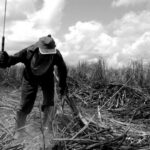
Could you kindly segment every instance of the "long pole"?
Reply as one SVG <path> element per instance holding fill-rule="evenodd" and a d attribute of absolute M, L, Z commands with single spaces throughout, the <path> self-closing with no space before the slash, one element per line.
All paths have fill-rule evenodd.
<path fill-rule="evenodd" d="M 1 50 L 4 51 L 5 47 L 5 30 L 6 18 L 7 4 L 7 0 L 5 0 L 5 6 L 4 15 L 3 26 L 3 30 L 2 41 L 2 45 Z"/>

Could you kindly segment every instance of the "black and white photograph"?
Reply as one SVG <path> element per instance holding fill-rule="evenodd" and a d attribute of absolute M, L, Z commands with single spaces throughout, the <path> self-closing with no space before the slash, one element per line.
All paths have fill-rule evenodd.
<path fill-rule="evenodd" d="M 150 0 L 0 0 L 0 104 L 0 150 L 150 150 Z"/>

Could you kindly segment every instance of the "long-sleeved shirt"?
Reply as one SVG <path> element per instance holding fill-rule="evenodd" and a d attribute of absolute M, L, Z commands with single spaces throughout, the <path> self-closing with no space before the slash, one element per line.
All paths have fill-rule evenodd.
<path fill-rule="evenodd" d="M 7 67 L 9 67 L 12 65 L 14 65 L 20 62 L 24 64 L 25 65 L 25 69 L 24 70 L 23 75 L 25 79 L 32 82 L 32 81 L 41 80 L 41 83 L 43 80 L 43 82 L 47 80 L 52 80 L 54 79 L 53 70 L 54 72 L 54 67 L 56 64 L 58 71 L 59 81 L 59 85 L 61 88 L 66 86 L 67 70 L 67 68 L 62 56 L 58 49 L 57 51 L 56 49 L 56 54 L 40 54 L 39 49 L 36 44 L 33 45 L 28 47 L 18 52 L 13 55 L 10 55 L 8 60 Z"/>

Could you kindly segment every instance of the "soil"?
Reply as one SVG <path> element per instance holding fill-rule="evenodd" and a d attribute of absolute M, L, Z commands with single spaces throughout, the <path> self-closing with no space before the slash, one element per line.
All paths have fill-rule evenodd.
<path fill-rule="evenodd" d="M 87 125 L 83 128 L 77 125 L 73 119 L 69 106 L 65 105 L 63 113 L 61 109 L 57 104 L 57 110 L 55 114 L 55 119 L 53 123 L 53 132 L 49 132 L 48 130 L 43 130 L 41 121 L 42 119 L 42 114 L 40 109 L 40 105 L 42 102 L 42 95 L 39 90 L 37 98 L 34 107 L 32 111 L 28 116 L 25 129 L 27 130 L 24 135 L 20 138 L 16 140 L 14 138 L 14 133 L 16 112 L 19 106 L 20 100 L 20 89 L 16 89 L 7 87 L 1 87 L 0 94 L 0 144 L 0 150 L 48 150 L 55 149 L 57 150 L 62 149 L 66 150 L 87 149 L 92 150 L 101 149 L 116 149 L 118 146 L 118 149 L 123 150 L 127 149 L 146 150 L 150 149 L 150 118 L 149 116 L 146 118 L 142 116 L 133 118 L 132 115 L 128 115 L 127 108 L 126 111 L 119 109 L 107 109 L 111 107 L 107 107 L 103 109 L 98 109 L 98 107 L 84 107 L 82 100 L 78 105 L 78 106 L 83 116 L 87 121 Z M 79 97 L 83 99 L 82 95 L 76 93 L 74 96 Z M 84 139 L 89 139 L 89 143 L 87 140 L 85 144 Z M 137 115 L 141 114 L 141 110 Z M 79 138 L 80 142 L 77 142 Z M 149 112 L 149 109 L 146 110 Z"/>

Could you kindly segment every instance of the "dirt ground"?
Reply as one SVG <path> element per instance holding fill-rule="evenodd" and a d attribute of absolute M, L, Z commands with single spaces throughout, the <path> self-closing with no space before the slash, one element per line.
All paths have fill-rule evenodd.
<path fill-rule="evenodd" d="M 0 132 L 0 141 L 1 141 L 0 145 L 0 149 L 24 149 L 28 150 L 35 149 L 35 150 L 39 149 L 43 147 L 43 135 L 41 129 L 40 109 L 39 108 L 40 103 L 39 102 L 41 97 L 40 95 L 42 94 L 38 94 L 38 98 L 36 101 L 34 108 L 31 113 L 31 114 L 28 115 L 25 130 L 26 128 L 26 133 L 24 133 L 23 137 L 17 140 L 13 139 L 14 137 L 15 122 L 16 116 L 16 112 L 19 107 L 20 99 L 20 90 L 16 89 L 6 88 L 2 88 L 0 91 L 0 127 L 1 125 Z M 45 138 L 46 137 L 48 136 L 49 137 L 44 139 L 50 139 L 54 136 L 50 134 L 45 134 Z M 48 144 L 50 148 L 50 142 L 45 140 L 45 143 L 49 143 Z"/>
<path fill-rule="evenodd" d="M 47 131 L 43 133 L 43 129 L 41 127 L 41 120 L 40 101 L 42 101 L 42 97 L 39 91 L 38 97 L 34 106 L 34 108 L 29 116 L 28 115 L 26 126 L 26 132 L 19 140 L 14 140 L 13 136 L 14 132 L 16 111 L 18 108 L 20 100 L 20 89 L 4 88 L 3 86 L 0 90 L 0 146 L 0 150 L 44 150 L 42 149 L 50 150 L 55 144 L 64 139 L 71 140 L 72 143 L 64 143 L 70 147 L 73 145 L 70 149 L 74 150 L 79 149 L 85 149 L 83 148 L 79 148 L 78 144 L 75 140 L 82 139 L 86 137 L 93 140 L 90 134 L 97 134 L 99 139 L 105 143 L 113 140 L 124 135 L 126 136 L 124 140 L 122 140 L 122 145 L 117 149 L 137 149 L 146 150 L 150 149 L 150 118 L 142 118 L 135 119 L 131 121 L 131 117 L 123 118 L 119 116 L 120 112 L 111 110 L 110 111 L 103 109 L 98 110 L 97 108 L 88 108 L 90 107 L 85 108 L 80 105 L 78 106 L 82 114 L 87 121 L 88 122 L 85 128 L 76 128 L 76 130 L 71 129 L 71 127 L 66 127 L 71 123 L 72 119 L 69 115 L 71 113 L 67 105 L 65 108 L 64 114 L 59 110 L 55 121 L 54 122 L 54 129 L 52 134 Z M 105 133 L 99 135 L 98 131 L 104 131 L 105 129 Z M 88 149 L 96 149 L 89 145 Z M 84 134 L 79 134 L 83 131 L 80 130 L 84 130 Z M 83 147 L 87 146 L 87 142 Z M 73 146 L 78 147 L 78 148 L 73 148 Z M 113 144 L 112 149 L 115 147 Z M 107 145 L 111 145 L 108 142 Z M 100 146 L 99 149 L 103 149 Z M 128 115 L 127 113 L 123 116 Z M 94 140 L 97 141 L 96 137 Z"/>

